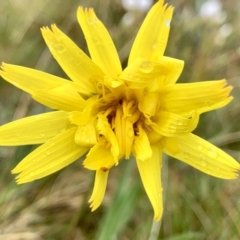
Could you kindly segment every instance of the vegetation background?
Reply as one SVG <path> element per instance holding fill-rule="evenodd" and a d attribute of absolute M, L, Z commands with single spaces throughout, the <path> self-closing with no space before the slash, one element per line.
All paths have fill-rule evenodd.
<path fill-rule="evenodd" d="M 159 239 L 170 240 L 240 240 L 240 180 L 225 181 L 208 176 L 178 161 L 164 157 L 164 169 L 163 174 L 165 205 L 161 226 L 152 222 L 153 214 L 151 206 L 143 189 L 134 160 L 124 161 L 111 172 L 107 190 L 102 206 L 91 214 L 87 201 L 91 194 L 93 183 L 93 173 L 84 169 L 81 165 L 81 159 L 63 170 L 43 179 L 28 184 L 17 186 L 10 171 L 22 158 L 36 147 L 31 146 L 17 147 L 0 147 L 0 239 L 9 240 L 77 240 L 81 239 L 110 240 L 146 239 L 153 240 Z M 240 0 L 167 0 L 175 9 L 168 46 L 165 55 L 185 60 L 185 68 L 178 82 L 191 82 L 226 78 L 233 87 L 234 101 L 226 107 L 203 115 L 195 133 L 220 147 L 239 161 L 240 155 L 240 26 Z M 0 5 L 0 61 L 39 69 L 60 76 L 66 77 L 49 52 L 40 33 L 40 27 L 55 23 L 87 53 L 86 43 L 76 18 L 77 6 L 92 7 L 108 29 L 117 47 L 123 66 L 125 66 L 132 43 L 147 11 L 138 1 L 138 7 L 128 4 L 135 1 L 107 0 L 70 0 L 66 1 L 56 0 L 1 0 Z M 0 124 L 30 115 L 44 112 L 50 110 L 31 99 L 29 95 L 0 79 Z M 154 3 L 146 0 L 150 5 Z"/>

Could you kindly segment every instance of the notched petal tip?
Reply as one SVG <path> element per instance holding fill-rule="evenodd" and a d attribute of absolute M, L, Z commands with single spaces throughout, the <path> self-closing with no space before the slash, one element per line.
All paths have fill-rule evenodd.
<path fill-rule="evenodd" d="M 20 171 L 15 167 L 15 168 L 11 170 L 11 174 L 16 174 L 22 172 Z M 16 176 L 16 178 L 17 178 L 17 177 Z"/>
<path fill-rule="evenodd" d="M 95 14 L 94 9 L 92 7 L 88 8 L 84 8 L 81 6 L 79 6 L 77 12 L 77 17 L 87 18 L 88 20 L 92 18 L 97 18 Z"/>
<path fill-rule="evenodd" d="M 51 32 L 50 28 L 47 26 L 43 26 L 45 27 L 41 27 L 40 30 L 42 34 L 46 33 Z"/>
<path fill-rule="evenodd" d="M 233 88 L 231 85 L 224 88 L 224 94 L 225 92 L 227 96 L 228 93 L 228 96 L 231 92 Z"/>
<path fill-rule="evenodd" d="M 85 13 L 85 11 L 86 9 L 81 6 L 79 6 L 77 12 L 77 17 L 79 21 L 81 17 L 82 18 L 83 18 Z"/>
<path fill-rule="evenodd" d="M 227 81 L 225 78 L 218 80 L 215 81 L 222 82 L 222 87 L 225 87 L 227 85 Z"/>
<path fill-rule="evenodd" d="M 233 172 L 233 177 L 231 179 L 233 180 L 240 178 L 239 177 L 239 173 L 240 169 L 238 168 L 239 169 Z M 229 179 L 229 180 L 230 180 L 230 179 Z"/>
<path fill-rule="evenodd" d="M 236 162 L 235 166 L 235 170 L 233 171 L 237 179 L 239 177 L 240 169 L 240 163 L 238 162 Z"/>
<path fill-rule="evenodd" d="M 4 72 L 5 71 L 10 68 L 12 68 L 10 67 L 14 65 L 10 64 L 7 64 L 9 63 L 2 62 L 1 68 Z"/>
<path fill-rule="evenodd" d="M 16 181 L 17 185 L 21 185 L 28 182 L 30 181 Z"/>

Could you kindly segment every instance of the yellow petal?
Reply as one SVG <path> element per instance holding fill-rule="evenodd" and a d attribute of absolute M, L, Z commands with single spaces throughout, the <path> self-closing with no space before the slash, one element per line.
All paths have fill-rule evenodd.
<path fill-rule="evenodd" d="M 43 28 L 41 29 L 43 37 L 51 52 L 54 57 L 62 68 L 66 73 L 74 82 L 78 84 L 81 89 L 81 93 L 88 96 L 97 92 L 96 88 L 93 82 L 100 79 L 103 81 L 103 72 L 99 68 L 83 51 L 62 32 L 55 26 L 57 25 L 52 25 L 52 31 L 48 28 Z"/>
<path fill-rule="evenodd" d="M 0 71 L 1 76 L 7 81 L 17 87 L 31 94 L 33 94 L 36 90 L 47 89 L 55 88 L 66 84 L 71 84 L 71 82 L 69 81 L 40 71 L 24 67 L 12 65 L 4 63 L 2 65 L 2 70 L 4 71 Z"/>
<path fill-rule="evenodd" d="M 119 159 L 117 159 L 119 155 L 119 148 L 116 136 L 111 127 L 108 121 L 107 117 L 102 114 L 99 114 L 98 116 L 97 127 L 96 127 L 99 133 L 99 134 L 103 135 L 107 139 L 110 144 L 111 142 L 111 152 L 113 156 L 116 160 L 116 161 Z"/>
<path fill-rule="evenodd" d="M 85 12 L 82 7 L 79 7 L 77 17 L 86 39 L 91 57 L 94 62 L 103 70 L 105 74 L 112 77 L 116 77 L 120 74 L 122 70 L 120 61 L 116 49 L 112 40 L 107 30 L 100 20 L 96 16 L 93 9 L 85 9 Z"/>
<path fill-rule="evenodd" d="M 83 163 L 84 167 L 90 170 L 101 170 L 99 169 L 107 170 L 111 168 L 112 166 L 116 164 L 114 157 L 113 157 L 111 152 L 107 145 L 107 141 L 106 140 L 100 141 L 103 139 L 100 139 L 98 143 L 93 147 L 92 147 Z"/>
<path fill-rule="evenodd" d="M 140 115 L 140 111 L 134 111 L 134 107 L 132 106 L 133 108 L 129 107 L 131 106 L 130 102 L 124 100 L 122 106 L 120 105 L 117 106 L 115 119 L 114 122 L 114 131 L 116 135 L 117 140 L 120 151 L 120 155 L 125 155 L 125 159 L 129 159 L 132 149 L 134 138 L 134 130 L 133 126 L 135 122 L 139 119 Z M 133 105 L 134 101 L 132 101 Z"/>
<path fill-rule="evenodd" d="M 12 173 L 21 173 L 16 177 L 18 185 L 20 184 L 28 182 L 45 177 L 67 166 L 79 158 L 88 151 L 89 148 L 79 146 L 75 143 L 74 138 L 77 128 L 74 127 L 63 132 L 58 135 L 39 147 L 22 160 L 12 171 Z"/>
<path fill-rule="evenodd" d="M 136 158 L 136 159 L 143 160 L 143 161 L 151 158 L 152 156 L 152 151 L 148 137 L 145 131 L 139 125 L 139 133 L 134 142 L 133 148 L 134 150 L 134 154 Z"/>
<path fill-rule="evenodd" d="M 199 119 L 199 115 L 197 112 L 193 111 L 189 114 L 189 116 L 184 117 L 180 115 L 170 112 L 161 111 L 155 115 L 152 119 L 152 123 L 149 124 L 154 131 L 163 136 L 172 137 L 186 134 L 192 132 L 196 127 L 198 123 Z"/>
<path fill-rule="evenodd" d="M 151 158 L 144 161 L 137 159 L 136 160 L 138 168 L 141 178 L 143 185 L 152 205 L 154 210 L 154 219 L 155 221 L 159 221 L 162 215 L 163 210 L 162 199 L 162 192 L 161 175 L 162 159 L 160 146 L 155 144 L 152 148 L 153 153 Z"/>
<path fill-rule="evenodd" d="M 151 8 L 144 21 L 138 33 L 131 50 L 128 63 L 130 64 L 138 58 L 144 58 L 150 60 L 156 60 L 158 56 L 162 56 L 165 50 L 168 38 L 170 27 L 170 23 L 172 18 L 173 10 L 171 6 L 167 8 L 166 4 L 163 6 L 164 1 L 160 0 Z"/>
<path fill-rule="evenodd" d="M 69 128 L 71 124 L 70 123 L 69 116 L 66 112 L 60 111 L 56 111 L 58 112 L 53 112 L 41 114 L 25 118 L 11 122 L 0 127 L 0 145 L 5 146 L 27 145 L 32 144 L 38 144 L 43 143 L 47 141 L 61 132 Z"/>
<path fill-rule="evenodd" d="M 194 109 L 201 113 L 213 110 L 223 106 L 229 103 L 232 99 L 232 97 L 228 97 L 232 89 L 232 86 L 225 87 L 226 83 L 226 80 L 221 80 L 217 81 L 212 81 L 195 83 L 181 84 L 176 84 L 171 86 L 167 86 L 163 88 L 163 92 L 161 93 L 164 97 L 163 96 L 164 101 L 162 103 L 162 107 L 169 111 L 182 114 L 183 113 L 190 111 Z"/>
<path fill-rule="evenodd" d="M 118 88 L 124 84 L 124 81 L 118 78 L 119 79 L 107 76 L 105 76 L 104 81 L 104 85 L 107 87 L 112 91 L 114 91 L 113 93 L 115 92 L 117 88 Z"/>
<path fill-rule="evenodd" d="M 125 69 L 124 70 L 119 77 L 122 80 L 126 82 L 129 88 L 142 88 L 151 85 L 153 81 L 159 77 L 162 73 L 162 67 L 160 63 L 149 61 L 140 57 L 133 62 Z"/>
<path fill-rule="evenodd" d="M 150 130 L 148 133 L 148 138 L 150 143 L 153 144 L 159 141 L 159 140 L 163 138 L 163 136 L 159 134 L 155 131 L 154 130 Z"/>
<path fill-rule="evenodd" d="M 93 124 L 88 124 L 84 126 L 78 126 L 78 128 L 75 137 L 75 141 L 78 145 L 82 146 L 86 146 L 91 147 L 97 143 L 97 137 L 95 128 Z"/>
<path fill-rule="evenodd" d="M 108 178 L 108 173 L 109 171 L 98 170 L 97 172 L 96 170 L 95 181 L 93 191 L 91 196 L 89 200 L 89 203 L 91 203 L 90 208 L 91 206 L 91 211 L 93 211 L 97 209 L 100 205 L 101 204 L 104 197 L 105 192 Z"/>
<path fill-rule="evenodd" d="M 160 86 L 165 85 L 173 84 L 177 82 L 178 79 L 182 72 L 184 65 L 184 61 L 174 58 L 173 58 L 162 56 L 163 57 L 159 57 L 158 62 L 161 66 L 161 78 L 160 76 L 158 80 Z"/>
<path fill-rule="evenodd" d="M 53 109 L 55 109 L 67 111 L 82 111 L 87 105 L 87 101 L 85 101 L 71 84 L 66 84 L 64 85 L 56 88 L 44 90 L 37 91 L 36 90 L 32 96 L 35 100 Z"/>
<path fill-rule="evenodd" d="M 178 154 L 180 151 L 178 143 L 178 139 L 173 137 L 171 138 L 164 138 L 164 136 L 161 140 L 161 145 L 165 147 L 163 149 L 169 152 L 173 155 L 174 154 Z"/>
<path fill-rule="evenodd" d="M 155 81 L 153 81 L 153 83 L 147 87 L 147 91 L 150 92 L 156 92 L 160 90 L 162 90 L 163 86 L 167 85 L 171 85 L 175 83 L 178 79 L 183 69 L 184 65 L 184 61 L 178 59 L 162 56 L 161 55 L 158 59 L 158 64 L 161 69 L 161 73 Z"/>
<path fill-rule="evenodd" d="M 155 115 L 158 110 L 160 105 L 160 101 L 158 100 L 162 97 L 161 96 L 158 92 L 150 92 L 144 95 L 144 96 L 139 103 L 138 108 L 139 106 L 139 110 L 147 117 L 150 117 Z"/>
<path fill-rule="evenodd" d="M 91 113 L 91 109 L 92 111 L 91 105 L 90 107 L 86 107 L 83 112 L 73 111 L 69 113 L 70 119 L 71 123 L 72 123 L 78 126 L 84 126 L 88 124 L 88 123 L 92 123 L 93 121 L 96 117 L 96 116 Z"/>
<path fill-rule="evenodd" d="M 237 172 L 240 170 L 240 164 L 236 161 L 230 156 L 215 146 L 208 142 L 193 134 L 189 134 L 179 137 L 173 138 L 173 142 L 171 138 L 166 138 L 164 142 L 164 152 L 171 156 L 184 162 L 205 173 L 212 176 L 225 179 L 233 179 L 238 176 Z M 174 149 L 171 145 L 177 145 Z"/>
<path fill-rule="evenodd" d="M 228 97 L 225 99 L 221 100 L 218 102 L 209 104 L 209 106 L 202 107 L 198 110 L 200 114 L 201 113 L 202 113 L 214 110 L 220 108 L 224 107 L 225 106 L 230 103 L 233 99 L 233 97 L 231 96 L 229 97 Z"/>
<path fill-rule="evenodd" d="M 176 83 L 176 82 L 181 74 L 184 66 L 184 61 L 178 59 L 162 56 L 158 58 L 159 65 L 161 63 L 162 75 L 164 75 L 164 79 L 162 79 L 164 85 L 172 84 Z"/>

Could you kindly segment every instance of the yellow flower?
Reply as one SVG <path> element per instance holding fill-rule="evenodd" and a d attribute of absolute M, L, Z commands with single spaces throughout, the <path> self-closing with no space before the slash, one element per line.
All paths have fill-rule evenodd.
<path fill-rule="evenodd" d="M 226 85 L 226 80 L 213 81 L 183 84 L 175 84 L 185 64 L 180 60 L 163 56 L 168 38 L 173 9 L 167 6 L 160 0 L 152 7 L 140 29 L 131 50 L 127 67 L 123 70 L 116 50 L 107 30 L 91 9 L 78 8 L 77 17 L 86 39 L 91 59 L 54 25 L 49 28 L 41 29 L 44 38 L 52 54 L 71 80 L 67 80 L 39 71 L 7 64 L 2 64 L 1 76 L 10 83 L 32 95 L 33 99 L 57 111 L 37 115 L 18 120 L 0 127 L 0 145 L 7 146 L 37 144 L 43 144 L 27 156 L 11 171 L 15 174 L 20 173 L 16 178 L 19 184 L 29 182 L 49 175 L 67 166 L 87 153 L 83 164 L 85 168 L 96 171 L 95 183 L 90 201 L 92 210 L 96 209 L 101 203 L 105 193 L 109 170 L 114 166 L 118 166 L 120 159 L 129 159 L 131 154 L 135 157 L 137 165 L 143 184 L 154 210 L 154 218 L 157 222 L 162 217 L 162 191 L 161 180 L 162 152 L 180 160 L 207 174 L 224 179 L 236 179 L 240 165 L 231 157 L 210 143 L 198 137 L 191 133 L 197 126 L 200 114 L 222 107 L 229 103 L 233 99 L 229 95 L 232 87 Z"/>

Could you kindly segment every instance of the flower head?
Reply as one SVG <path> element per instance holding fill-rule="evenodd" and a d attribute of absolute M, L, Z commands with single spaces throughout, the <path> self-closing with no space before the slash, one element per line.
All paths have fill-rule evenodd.
<path fill-rule="evenodd" d="M 118 165 L 120 160 L 129 159 L 132 154 L 135 158 L 142 182 L 154 210 L 154 220 L 160 220 L 162 213 L 162 193 L 161 178 L 162 152 L 182 161 L 205 173 L 219 178 L 230 179 L 236 178 L 240 165 L 231 157 L 210 143 L 191 133 L 197 126 L 200 114 L 222 107 L 229 103 L 233 99 L 229 94 L 232 88 L 226 85 L 226 80 L 212 81 L 183 84 L 175 84 L 183 68 L 184 63 L 180 60 L 163 56 L 168 38 L 173 9 L 164 4 L 163 0 L 159 0 L 150 10 L 138 33 L 131 50 L 127 67 L 123 70 L 114 45 L 108 32 L 92 9 L 78 8 L 77 17 L 86 39 L 91 59 L 54 25 L 49 28 L 41 28 L 43 37 L 53 56 L 72 81 L 64 79 L 39 71 L 18 66 L 3 64 L 0 74 L 3 78 L 17 87 L 31 94 L 35 100 L 57 111 L 37 115 L 18 120 L 0 127 L 0 145 L 7 146 L 34 144 L 43 144 L 27 156 L 12 170 L 19 184 L 39 179 L 60 170 L 86 154 L 83 166 L 88 169 L 96 172 L 94 189 L 90 200 L 92 211 L 101 204 L 106 188 L 109 170 L 113 167 Z"/>

